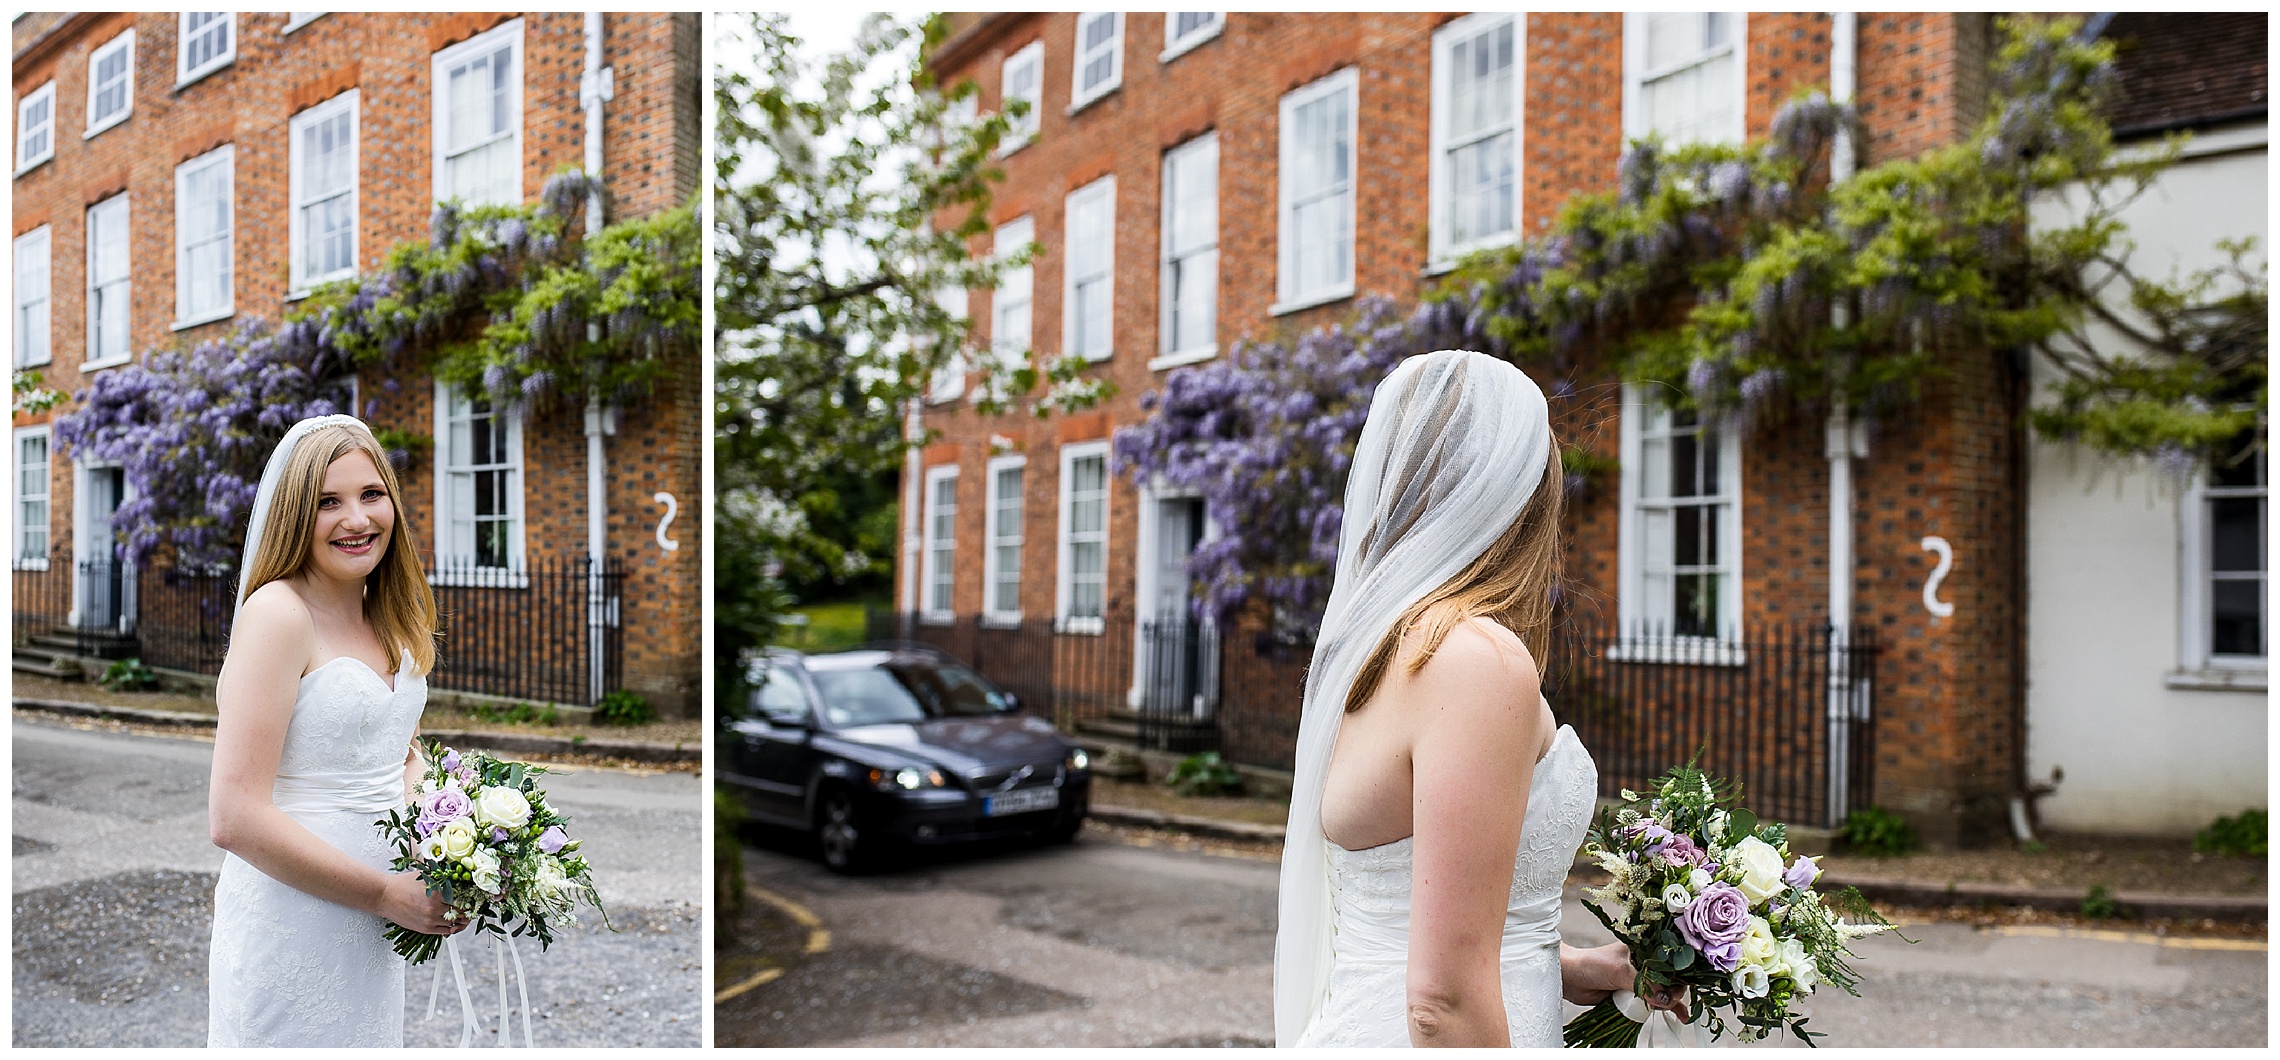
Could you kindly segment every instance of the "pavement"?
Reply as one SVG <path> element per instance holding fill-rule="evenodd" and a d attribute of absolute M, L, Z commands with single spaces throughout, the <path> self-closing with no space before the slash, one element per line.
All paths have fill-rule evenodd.
<path fill-rule="evenodd" d="M 502 732 L 497 730 L 424 728 L 421 735 L 432 736 L 451 746 L 476 747 L 507 754 L 577 755 L 633 762 L 696 764 L 702 760 L 702 744 L 670 743 L 548 732 Z M 156 709 L 65 699 L 14 697 L 15 709 L 69 717 L 101 719 L 150 728 L 180 730 L 189 734 L 212 731 L 218 718 L 214 713 Z"/>
<path fill-rule="evenodd" d="M 1076 844 L 1063 847 L 997 847 L 922 857 L 900 870 L 852 879 L 827 874 L 797 839 L 767 834 L 745 849 L 745 870 L 755 893 L 814 919 L 801 936 L 824 943 L 817 953 L 782 953 L 782 965 L 715 1006 L 717 1045 L 899 1047 L 1263 1045 L 1272 1041 L 1271 986 L 1278 865 L 1271 847 L 1229 857 L 1156 843 L 1129 829 L 1089 825 Z M 1828 1045 L 2266 1045 L 2268 1035 L 2266 946 L 2255 940 L 2167 938 L 2139 932 L 1922 922 L 1904 928 L 1913 944 L 1888 935 L 1857 942 L 1862 998 L 1825 990 L 1809 1002 L 1810 1029 L 1829 1032 Z M 1571 888 L 1563 908 L 1562 936 L 1583 947 L 1611 941 Z"/>
<path fill-rule="evenodd" d="M 207 838 L 206 793 L 212 743 L 178 735 L 154 736 L 18 713 L 12 731 L 13 1044 L 20 1046 L 194 1046 L 205 1042 L 207 957 L 213 888 L 221 856 Z M 548 779 L 549 795 L 572 816 L 617 931 L 607 931 L 590 911 L 580 913 L 585 923 L 543 954 L 522 945 L 538 1045 L 695 1046 L 702 1044 L 700 780 L 685 771 L 583 768 Z M 426 1020 L 430 968 L 420 967 L 408 977 L 406 1044 L 452 1046 L 461 1032 L 454 988 L 446 982 L 437 1019 Z M 487 942 L 468 947 L 470 986 L 495 1035 L 497 978 Z"/>

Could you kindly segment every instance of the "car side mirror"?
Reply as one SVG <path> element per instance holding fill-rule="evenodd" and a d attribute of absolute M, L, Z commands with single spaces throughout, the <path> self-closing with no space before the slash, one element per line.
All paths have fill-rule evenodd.
<path fill-rule="evenodd" d="M 1004 711 L 1008 713 L 1015 713 L 1020 711 L 1022 706 L 1020 698 L 1015 693 L 1005 692 L 1001 693 L 1004 704 Z"/>
<path fill-rule="evenodd" d="M 775 711 L 763 713 L 763 718 L 771 725 L 777 727 L 811 729 L 815 726 L 812 713 L 804 711 Z"/>

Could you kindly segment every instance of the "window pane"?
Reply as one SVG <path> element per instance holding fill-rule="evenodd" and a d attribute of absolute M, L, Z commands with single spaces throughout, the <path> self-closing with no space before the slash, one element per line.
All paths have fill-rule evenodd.
<path fill-rule="evenodd" d="M 1676 522 L 1674 566 L 1685 567 L 1698 566 L 1714 562 L 1715 553 L 1703 550 L 1705 530 L 1702 508 L 1694 506 L 1676 508 L 1673 512 Z"/>
<path fill-rule="evenodd" d="M 1211 249 L 1173 263 L 1173 350 L 1191 350 L 1211 345 L 1215 338 L 1214 321 L 1217 278 L 1217 251 Z"/>
<path fill-rule="evenodd" d="M 1509 125 L 1512 118 L 1513 24 L 1509 21 L 1455 44 L 1451 50 L 1450 135 L 1459 140 Z"/>
<path fill-rule="evenodd" d="M 1217 21 L 1217 12 L 1178 12 L 1173 14 L 1175 22 L 1174 39 L 1182 39 L 1195 32 L 1208 28 Z"/>
<path fill-rule="evenodd" d="M 94 80 L 97 87 L 92 120 L 99 120 L 125 109 L 129 87 L 128 62 L 131 45 L 114 49 L 97 61 Z"/>
<path fill-rule="evenodd" d="M 2265 501 L 2260 498 L 2215 498 L 2209 501 L 2211 533 L 2211 570 L 2221 572 L 2244 572 L 2261 571 L 2264 567 L 2262 518 Z"/>
<path fill-rule="evenodd" d="M 1682 574 L 1675 577 L 1674 622 L 1672 632 L 1677 636 L 1712 637 L 1717 635 L 1716 620 L 1718 612 L 1718 577 L 1711 574 Z"/>
<path fill-rule="evenodd" d="M 2211 650 L 2218 655 L 2265 655 L 2263 612 L 2264 582 L 2259 580 L 2221 580 L 2213 583 L 2212 604 Z"/>
<path fill-rule="evenodd" d="M 1513 140 L 1510 133 L 1502 133 L 1453 150 L 1450 157 L 1452 181 L 1452 239 L 1461 244 L 1512 231 L 1514 227 L 1513 207 L 1515 182 Z"/>

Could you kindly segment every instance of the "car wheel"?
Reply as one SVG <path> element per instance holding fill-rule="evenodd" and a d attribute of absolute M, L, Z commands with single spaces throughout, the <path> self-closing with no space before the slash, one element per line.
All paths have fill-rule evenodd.
<path fill-rule="evenodd" d="M 825 794 L 816 823 L 816 834 L 825 866 L 835 872 L 850 873 L 858 872 L 867 865 L 874 841 L 864 828 L 853 800 L 845 790 L 833 789 Z"/>
<path fill-rule="evenodd" d="M 1081 807 L 1064 814 L 1045 830 L 1043 837 L 1048 844 L 1058 845 L 1072 843 L 1081 830 L 1086 815 Z"/>

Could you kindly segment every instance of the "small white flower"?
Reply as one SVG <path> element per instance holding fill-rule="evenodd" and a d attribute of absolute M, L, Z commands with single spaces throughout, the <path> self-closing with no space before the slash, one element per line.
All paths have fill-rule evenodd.
<path fill-rule="evenodd" d="M 1689 891 L 1699 892 L 1708 887 L 1714 880 L 1713 875 L 1706 869 L 1698 867 L 1691 870 L 1687 880 Z"/>
<path fill-rule="evenodd" d="M 423 860 L 432 861 L 442 860 L 447 853 L 443 836 L 439 832 L 431 834 L 419 842 L 417 849 L 418 857 Z"/>
<path fill-rule="evenodd" d="M 1737 968 L 1731 975 L 1731 981 L 1734 993 L 1745 998 L 1755 999 L 1765 997 L 1770 989 L 1771 977 L 1764 967 L 1745 963 Z"/>
<path fill-rule="evenodd" d="M 1686 887 L 1674 882 L 1664 888 L 1661 895 L 1661 903 L 1674 915 L 1684 912 L 1693 899 Z"/>
<path fill-rule="evenodd" d="M 501 882 L 499 872 L 500 864 L 497 854 L 488 848 L 478 848 L 470 857 L 470 866 L 473 870 L 473 881 L 479 889 L 489 894 L 496 895 L 501 892 Z"/>

